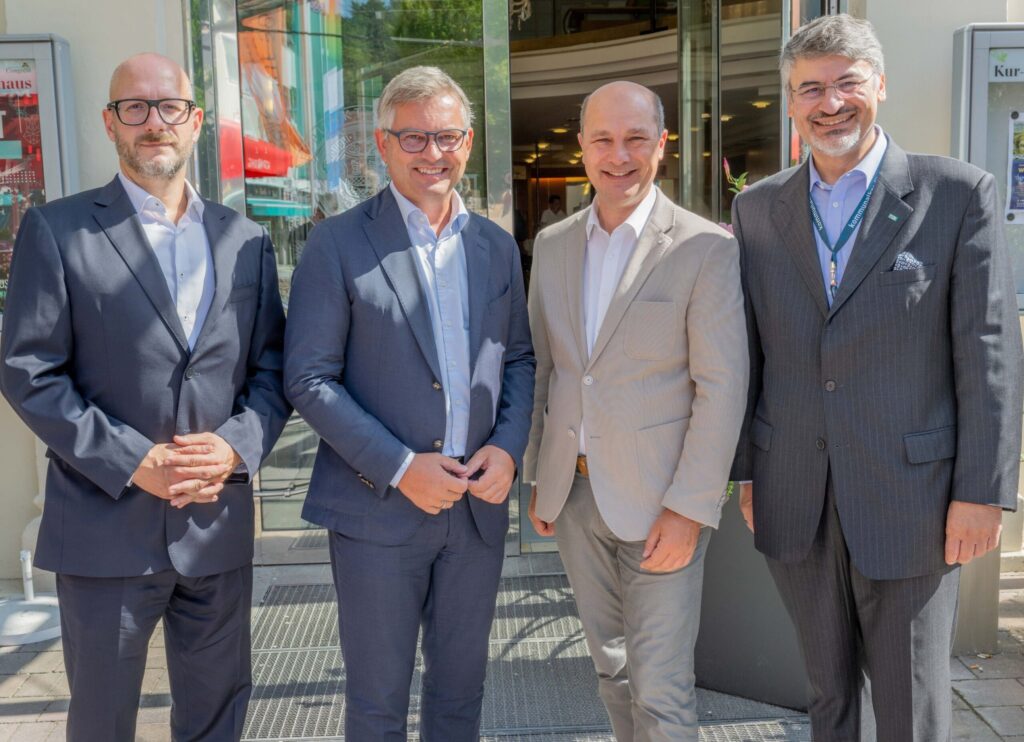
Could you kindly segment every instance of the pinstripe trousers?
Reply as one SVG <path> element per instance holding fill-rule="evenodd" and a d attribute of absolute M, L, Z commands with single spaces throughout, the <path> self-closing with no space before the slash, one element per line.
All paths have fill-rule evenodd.
<path fill-rule="evenodd" d="M 808 554 L 802 560 L 788 564 L 768 558 L 768 566 L 796 628 L 810 683 L 809 712 L 814 742 L 945 742 L 951 738 L 951 703 L 950 658 L 958 592 L 959 569 L 904 579 L 872 580 L 862 575 L 851 561 L 836 507 L 830 475 L 819 530 Z"/>

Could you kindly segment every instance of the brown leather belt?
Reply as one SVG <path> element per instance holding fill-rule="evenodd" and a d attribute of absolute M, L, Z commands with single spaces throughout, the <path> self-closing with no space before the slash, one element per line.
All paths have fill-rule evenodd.
<path fill-rule="evenodd" d="M 589 478 L 589 472 L 586 455 L 578 455 L 576 462 L 576 473 L 585 478 Z"/>

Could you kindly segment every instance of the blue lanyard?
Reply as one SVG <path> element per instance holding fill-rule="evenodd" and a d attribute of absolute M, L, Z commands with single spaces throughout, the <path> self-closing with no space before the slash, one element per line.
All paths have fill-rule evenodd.
<path fill-rule="evenodd" d="M 867 206 L 877 182 L 881 169 L 879 165 L 865 192 L 849 220 L 841 232 L 834 247 L 830 242 L 824 224 L 810 193 L 808 194 L 810 210 L 813 224 L 824 245 L 830 250 L 831 255 L 830 264 L 829 287 L 833 300 L 838 290 L 837 272 L 838 264 L 838 254 L 842 249 L 859 226 L 865 214 Z"/>

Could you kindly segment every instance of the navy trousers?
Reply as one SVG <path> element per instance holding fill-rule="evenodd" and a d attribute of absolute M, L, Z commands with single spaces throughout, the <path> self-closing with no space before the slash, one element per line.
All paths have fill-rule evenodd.
<path fill-rule="evenodd" d="M 418 634 L 422 625 L 423 679 L 419 737 L 426 742 L 476 742 L 478 738 L 490 632 L 503 557 L 503 543 L 489 545 L 480 538 L 468 506 L 468 493 L 451 508 L 427 517 L 411 542 L 393 547 L 354 539 L 333 531 L 330 535 L 331 560 L 339 606 L 339 632 L 346 673 L 345 739 L 379 742 L 406 742 L 411 679 L 413 675 Z"/>
<path fill-rule="evenodd" d="M 172 695 L 171 736 L 175 742 L 233 742 L 241 738 L 251 687 L 250 615 L 252 588 L 252 566 L 206 577 L 187 578 L 172 570 L 144 576 L 120 578 L 96 578 L 57 574 L 57 590 L 61 611 L 64 657 L 71 694 L 67 723 L 68 742 L 133 742 L 149 642 L 159 620 L 163 619 L 168 673 Z"/>

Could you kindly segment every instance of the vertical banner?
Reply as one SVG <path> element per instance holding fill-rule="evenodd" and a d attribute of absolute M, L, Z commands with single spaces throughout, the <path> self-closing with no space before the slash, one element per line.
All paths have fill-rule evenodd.
<path fill-rule="evenodd" d="M 39 112 L 39 99 L 34 60 L 0 60 L 0 316 L 3 312 L 7 292 L 14 239 L 24 213 L 30 206 L 43 204 L 45 200 Z"/>
<path fill-rule="evenodd" d="M 1011 111 L 1009 119 L 1009 133 L 1007 170 L 1008 174 L 1007 193 L 1007 201 L 1005 213 L 1005 219 L 1008 224 L 1024 219 L 1024 117 L 1017 111 Z"/>

